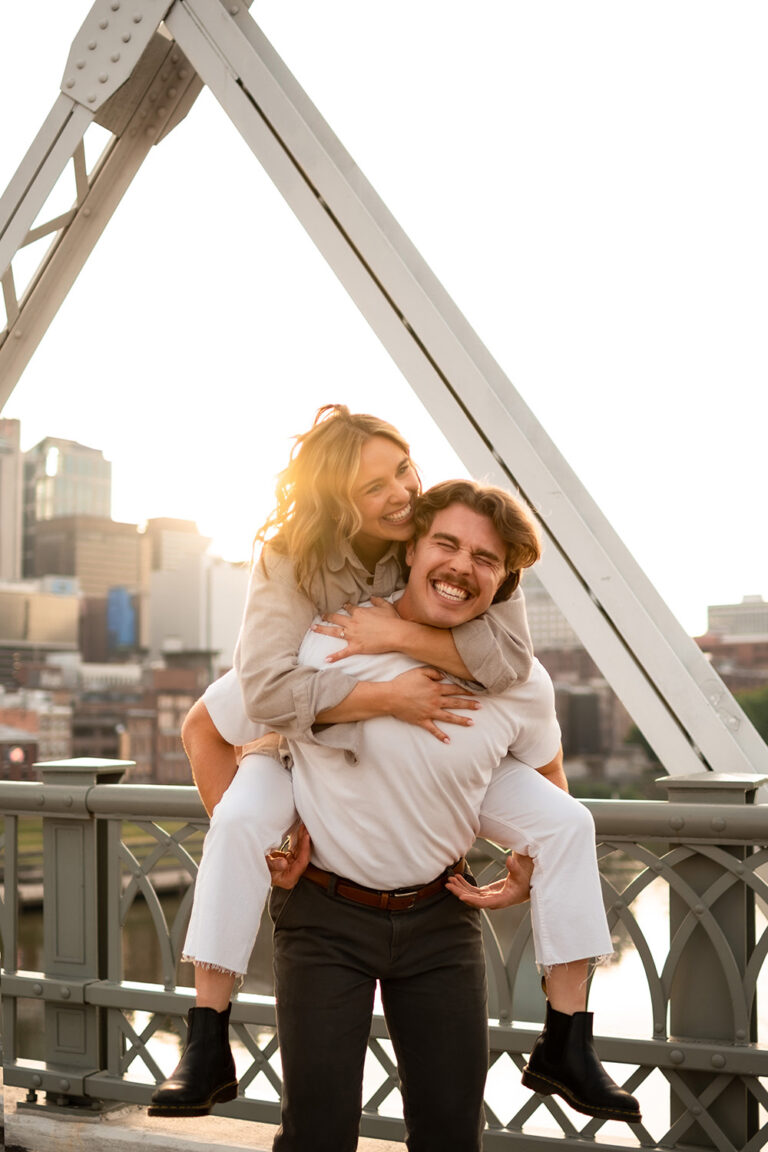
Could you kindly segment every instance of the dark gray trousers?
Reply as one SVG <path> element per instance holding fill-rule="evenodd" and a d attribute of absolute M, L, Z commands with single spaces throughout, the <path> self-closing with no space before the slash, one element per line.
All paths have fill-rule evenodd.
<path fill-rule="evenodd" d="M 376 981 L 380 982 L 384 1012 L 398 1063 L 409 1152 L 480 1152 L 483 1123 L 483 1096 L 488 1060 L 486 977 L 479 914 L 447 893 L 428 898 L 408 911 L 393 913 L 366 908 L 330 894 L 304 879 L 291 892 L 273 888 L 270 909 L 275 923 L 274 950 L 278 1027 L 283 1073 L 282 1124 L 273 1144 L 273 1152 L 352 1152 L 357 1147 L 362 1101 L 363 1066 L 371 1023 Z"/>

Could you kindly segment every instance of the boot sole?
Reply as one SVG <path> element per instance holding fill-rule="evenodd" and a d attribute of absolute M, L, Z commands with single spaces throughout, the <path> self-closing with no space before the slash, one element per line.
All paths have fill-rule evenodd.
<path fill-rule="evenodd" d="M 632 1124 L 641 1122 L 642 1116 L 639 1111 L 633 1112 L 605 1107 L 594 1106 L 586 1104 L 573 1095 L 571 1091 L 564 1085 L 532 1072 L 526 1064 L 522 1074 L 522 1084 L 541 1095 L 550 1095 L 557 1094 L 564 1098 L 569 1105 L 581 1113 L 599 1119 L 610 1119 L 622 1121 Z"/>
<path fill-rule="evenodd" d="M 238 1093 L 238 1081 L 224 1085 L 211 1095 L 208 1101 L 197 1104 L 178 1104 L 180 1105 L 158 1103 L 149 1105 L 148 1116 L 200 1117 L 208 1115 L 215 1104 L 228 1102 L 236 1098 Z"/>

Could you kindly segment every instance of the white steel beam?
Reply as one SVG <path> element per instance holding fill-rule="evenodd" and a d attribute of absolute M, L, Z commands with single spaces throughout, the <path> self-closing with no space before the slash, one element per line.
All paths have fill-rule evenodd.
<path fill-rule="evenodd" d="M 671 774 L 696 771 L 705 766 L 721 772 L 768 771 L 768 749 L 692 640 L 687 637 L 538 422 L 242 5 L 210 0 L 178 0 L 167 14 L 166 25 L 204 82 L 208 85 L 471 472 L 517 488 L 537 513 L 546 541 L 541 578 Z"/>
<path fill-rule="evenodd" d="M 153 144 L 159 141 L 182 118 L 200 90 L 200 80 L 166 33 L 156 31 L 171 0 L 96 0 L 72 44 L 62 80 L 62 92 L 0 200 L 0 272 L 7 322 L 0 336 L 0 408 L 4 404 L 123 195 Z M 48 234 L 53 240 L 31 281 L 18 296 L 11 262 L 20 249 Z M 70 161 L 74 172 L 75 202 L 68 212 L 34 225 L 52 190 Z M 86 172 L 83 135 L 94 120 L 115 134 L 90 174 Z"/>

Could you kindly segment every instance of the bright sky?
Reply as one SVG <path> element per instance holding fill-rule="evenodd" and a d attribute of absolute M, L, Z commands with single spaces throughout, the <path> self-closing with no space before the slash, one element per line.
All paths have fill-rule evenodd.
<path fill-rule="evenodd" d="M 765 495 L 768 351 L 768 154 L 766 150 L 768 7 L 762 2 L 567 0 L 329 0 L 256 0 L 251 11 L 687 629 L 704 631 L 706 606 L 768 591 Z M 24 449 L 50 434 L 101 448 L 113 464 L 113 516 L 130 522 L 161 515 L 191 518 L 229 558 L 247 556 L 251 534 L 271 505 L 274 475 L 287 459 L 291 435 L 307 428 L 318 405 L 336 400 L 385 417 L 404 430 L 428 483 L 464 470 L 213 98 L 205 91 L 184 123 L 149 156 L 2 414 L 21 419 Z M 55 99 L 71 41 L 90 6 L 87 0 L 7 0 L 0 11 L 0 190 L 5 187 Z"/>

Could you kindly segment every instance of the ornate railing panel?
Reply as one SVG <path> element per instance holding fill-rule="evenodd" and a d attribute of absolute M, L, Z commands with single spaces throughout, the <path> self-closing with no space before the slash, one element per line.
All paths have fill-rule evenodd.
<path fill-rule="evenodd" d="M 708 776 L 705 783 L 675 777 L 668 802 L 585 802 L 595 816 L 606 909 L 618 946 L 635 971 L 633 1027 L 619 1028 L 608 1004 L 613 971 L 610 961 L 593 975 L 590 997 L 596 1012 L 597 1048 L 614 1076 L 641 1099 L 645 1123 L 631 1127 L 580 1116 L 554 1097 L 540 1098 L 520 1086 L 520 1072 L 540 1027 L 544 1003 L 532 958 L 530 917 L 525 908 L 508 909 L 485 923 L 490 994 L 491 1052 L 486 1100 L 488 1149 L 550 1145 L 562 1148 L 656 1146 L 754 1152 L 768 1141 L 768 1093 L 760 1080 L 768 1075 L 768 1018 L 759 1019 L 760 992 L 766 1001 L 768 934 L 763 911 L 768 907 L 768 807 L 749 803 L 757 780 Z M 7 1084 L 27 1087 L 29 1107 L 92 1107 L 94 1101 L 148 1102 L 153 1084 L 169 1073 L 177 1057 L 193 992 L 180 985 L 179 959 L 190 908 L 205 815 L 194 790 L 101 783 L 118 779 L 122 766 L 77 761 L 44 768 L 43 784 L 0 784 L 0 811 L 5 812 L 4 875 L 0 921 L 3 951 L 4 1071 Z M 231 1116 L 278 1122 L 281 1081 L 273 999 L 242 994 L 233 1005 L 232 1022 L 241 1095 L 220 1111 Z M 16 971 L 19 814 L 43 815 L 45 884 L 43 972 Z M 377 1014 L 369 1042 L 363 1133 L 393 1139 L 402 1135 L 396 1065 L 383 1019 Z M 125 928 L 139 905 L 148 910 L 159 959 L 158 984 L 124 980 Z M 32 1000 L 43 1002 L 45 1060 L 29 1060 L 18 1050 L 17 1012 Z M 485 883 L 503 869 L 503 852 L 485 844 L 477 878 Z M 170 918 L 160 897 L 170 869 L 180 897 Z"/>

